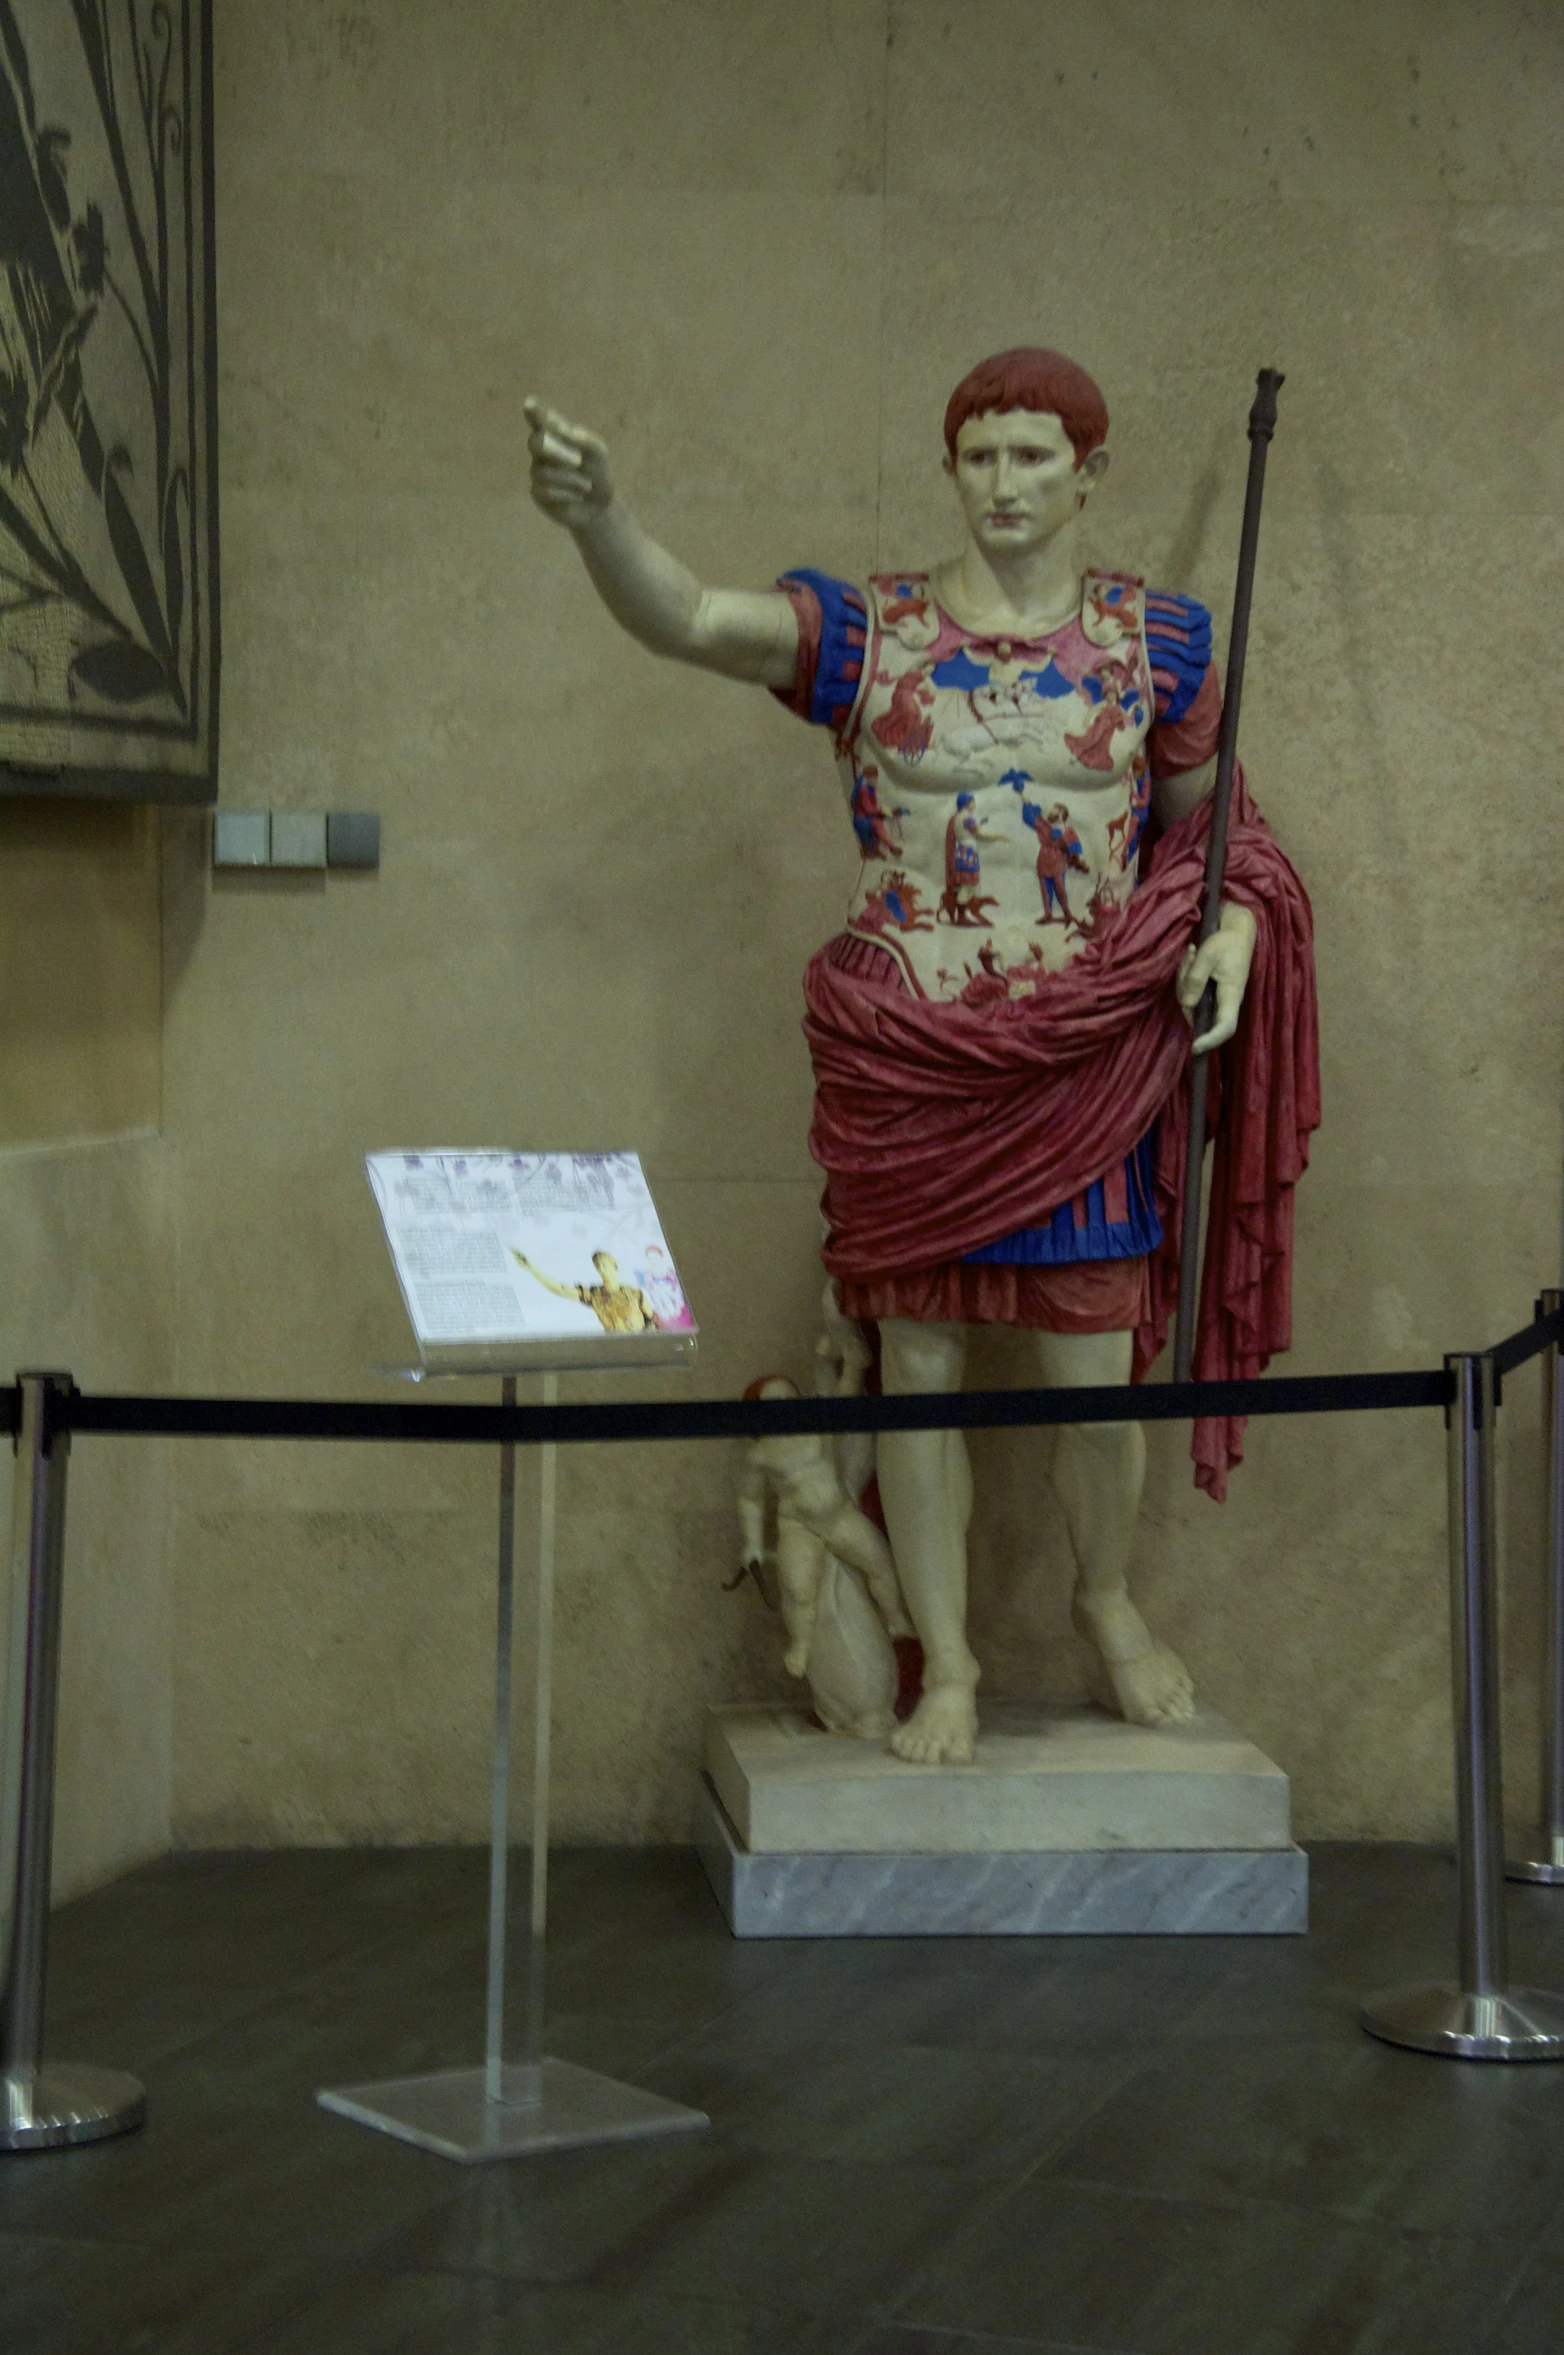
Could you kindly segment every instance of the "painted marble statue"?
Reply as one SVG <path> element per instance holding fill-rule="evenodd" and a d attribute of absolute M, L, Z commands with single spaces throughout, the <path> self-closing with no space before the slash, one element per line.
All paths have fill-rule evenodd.
<path fill-rule="evenodd" d="M 971 1326 L 999 1322 L 1026 1333 L 1041 1384 L 1121 1384 L 1143 1370 L 1165 1333 L 1192 1009 L 1213 982 L 1217 1017 L 1194 1051 L 1234 1048 L 1233 1113 L 1219 1145 L 1197 1374 L 1257 1370 L 1286 1339 L 1292 1191 L 1317 1114 L 1307 900 L 1240 784 L 1220 928 L 1193 949 L 1220 702 L 1208 612 L 1191 598 L 1079 562 L 1077 523 L 1108 465 L 1106 404 L 1085 371 L 1054 352 L 1020 349 L 987 360 L 958 385 L 945 414 L 945 462 L 966 530 L 960 554 L 931 571 L 894 571 L 859 584 L 796 568 L 768 592 L 710 590 L 643 532 L 616 492 L 600 438 L 529 401 L 533 496 L 568 529 L 609 612 L 650 650 L 765 686 L 832 740 L 860 863 L 843 930 L 811 963 L 805 990 L 818 1096 L 810 1146 L 826 1170 L 827 1262 L 847 1316 L 878 1322 L 885 1391 L 937 1392 L 960 1387 Z M 973 1494 L 964 1441 L 956 1432 L 884 1433 L 877 1448 L 881 1498 L 900 1585 L 925 1653 L 924 1696 L 891 1745 L 917 1763 L 971 1759 L 979 1669 L 966 1640 L 966 1535 Z M 1053 1465 L 1076 1559 L 1075 1622 L 1101 1662 L 1105 1693 L 1131 1721 L 1180 1722 L 1194 1707 L 1184 1664 L 1147 1629 L 1125 1583 L 1146 1460 L 1139 1424 L 1063 1428 Z M 1198 1475 L 1216 1495 L 1241 1450 L 1235 1426 L 1221 1426 Z"/>

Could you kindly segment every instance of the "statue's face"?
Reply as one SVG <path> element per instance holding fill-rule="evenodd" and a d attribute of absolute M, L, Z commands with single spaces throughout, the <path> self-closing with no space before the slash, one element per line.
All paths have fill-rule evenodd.
<path fill-rule="evenodd" d="M 617 1263 L 613 1256 L 605 1252 L 594 1253 L 594 1265 L 605 1285 L 612 1286 L 617 1282 L 618 1272 Z"/>
<path fill-rule="evenodd" d="M 1070 522 L 1108 461 L 1105 450 L 1092 451 L 1077 469 L 1072 441 L 1057 415 L 1018 410 L 970 417 L 958 428 L 955 460 L 945 459 L 973 537 L 984 553 L 1014 555 L 1042 547 Z"/>

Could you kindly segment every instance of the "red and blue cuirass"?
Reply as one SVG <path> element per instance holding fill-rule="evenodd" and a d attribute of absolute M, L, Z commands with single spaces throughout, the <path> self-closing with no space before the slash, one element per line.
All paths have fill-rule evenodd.
<path fill-rule="evenodd" d="M 974 1008 L 1026 998 L 1119 923 L 1136 889 L 1152 780 L 1201 766 L 1214 752 L 1221 711 L 1208 612 L 1192 598 L 1150 590 L 1134 575 L 1088 572 L 1078 612 L 1056 630 L 1026 641 L 976 635 L 943 610 L 926 574 L 879 575 L 867 590 L 803 569 L 782 578 L 799 620 L 800 656 L 789 708 L 831 731 L 861 862 L 843 933 L 822 953 L 842 973 L 899 986 L 921 1001 Z M 842 1287 L 849 1312 L 1114 1330 L 1142 1321 L 1145 1258 L 1163 1239 L 1154 1192 L 1154 1130 L 1053 1210 L 941 1262 Z"/>

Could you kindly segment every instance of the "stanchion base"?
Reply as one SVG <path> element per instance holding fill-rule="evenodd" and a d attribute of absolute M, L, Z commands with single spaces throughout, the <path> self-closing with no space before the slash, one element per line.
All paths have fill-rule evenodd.
<path fill-rule="evenodd" d="M 0 2074 L 0 2152 L 19 2153 L 88 2143 L 125 2133 L 144 2125 L 146 2114 L 145 2088 L 131 2076 L 83 2065 L 50 2063 L 36 2071 Z"/>
<path fill-rule="evenodd" d="M 475 2163 L 601 2143 L 633 2140 L 708 2127 L 708 2115 L 566 2062 L 546 2057 L 534 2080 L 539 2097 L 489 2101 L 484 2068 L 475 2067 L 318 2092 L 317 2101 L 326 2109 L 461 2163 Z M 506 2091 L 526 2095 L 529 2072 L 505 2070 Z"/>
<path fill-rule="evenodd" d="M 1529 1835 L 1526 1844 L 1520 1853 L 1506 1858 L 1504 1868 L 1506 1877 L 1512 1880 L 1551 1884 L 1564 1884 L 1564 1836 L 1544 1829 L 1538 1829 Z"/>
<path fill-rule="evenodd" d="M 1373 2036 L 1409 2049 L 1464 2059 L 1512 2061 L 1564 2061 L 1564 1997 L 1550 1992 L 1513 1988 L 1502 1994 L 1476 1995 L 1446 1984 L 1395 1987 L 1371 1997 L 1360 2012 L 1360 2025 Z"/>

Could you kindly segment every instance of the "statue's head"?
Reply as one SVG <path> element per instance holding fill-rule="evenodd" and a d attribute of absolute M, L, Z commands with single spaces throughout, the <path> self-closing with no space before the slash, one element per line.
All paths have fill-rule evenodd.
<path fill-rule="evenodd" d="M 614 1256 L 604 1251 L 593 1253 L 593 1264 L 604 1284 L 611 1287 L 617 1283 L 618 1277 L 617 1261 Z"/>
<path fill-rule="evenodd" d="M 953 391 L 945 413 L 946 471 L 952 478 L 974 538 L 985 552 L 1021 552 L 1045 542 L 1071 521 L 1107 467 L 1108 410 L 1098 387 L 1082 368 L 1061 354 L 1046 349 L 1023 347 L 990 356 L 970 372 Z"/>

